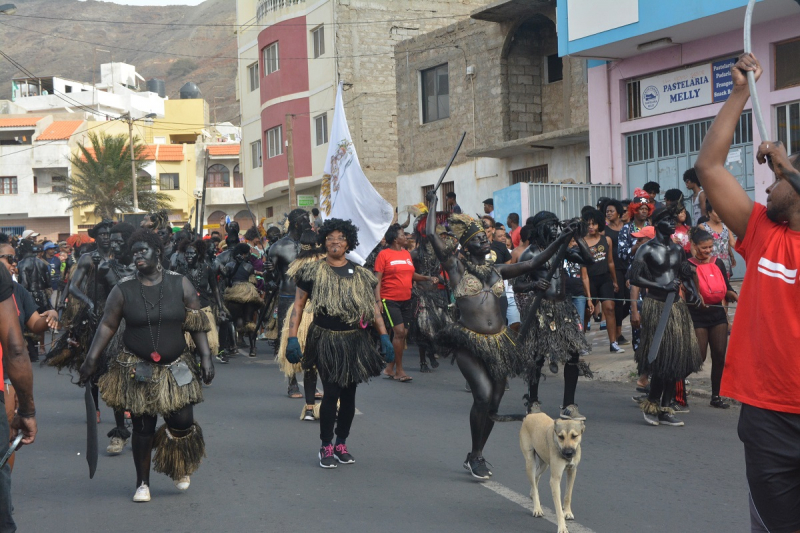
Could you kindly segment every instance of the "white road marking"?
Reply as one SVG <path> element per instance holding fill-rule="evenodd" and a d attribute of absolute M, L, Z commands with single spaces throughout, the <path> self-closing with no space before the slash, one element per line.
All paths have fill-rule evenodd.
<path fill-rule="evenodd" d="M 499 483 L 491 481 L 487 481 L 480 484 L 484 487 L 517 504 L 531 512 L 532 520 L 533 503 L 530 497 L 524 496 Z M 597 533 L 593 530 L 578 523 L 573 520 L 566 522 L 570 533 Z M 557 521 L 554 511 L 547 507 L 541 506 L 544 513 L 543 518 L 556 525 Z M 549 490 L 549 484 L 546 484 L 546 490 Z"/>

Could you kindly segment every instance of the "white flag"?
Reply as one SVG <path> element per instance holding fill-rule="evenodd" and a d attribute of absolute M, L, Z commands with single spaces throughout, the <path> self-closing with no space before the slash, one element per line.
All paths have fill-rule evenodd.
<path fill-rule="evenodd" d="M 363 265 L 367 257 L 384 236 L 393 219 L 393 208 L 375 189 L 362 171 L 348 127 L 342 100 L 342 82 L 338 87 L 327 156 L 325 165 L 320 197 L 321 215 L 323 219 L 337 218 L 351 221 L 358 229 L 359 246 L 347 255 L 352 261 Z"/>

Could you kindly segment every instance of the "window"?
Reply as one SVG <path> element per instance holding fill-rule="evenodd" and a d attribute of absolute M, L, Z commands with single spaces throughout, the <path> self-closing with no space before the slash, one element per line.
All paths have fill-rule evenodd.
<path fill-rule="evenodd" d="M 154 139 L 154 144 L 166 144 L 166 137 L 164 136 L 155 136 Z"/>
<path fill-rule="evenodd" d="M 426 186 L 422 186 L 422 200 L 427 206 L 427 200 L 426 198 L 428 193 L 434 190 L 434 185 L 430 185 Z"/>
<path fill-rule="evenodd" d="M 775 88 L 780 89 L 788 87 L 800 85 L 800 65 L 797 61 L 798 54 L 800 54 L 800 40 L 796 39 L 788 42 L 780 43 L 775 45 Z"/>
<path fill-rule="evenodd" d="M 234 182 L 233 186 L 236 188 L 242 188 L 243 186 L 243 177 L 240 171 L 240 168 L 238 164 L 234 167 L 233 172 L 234 178 Z"/>
<path fill-rule="evenodd" d="M 267 130 L 268 152 L 268 158 L 272 158 L 282 154 L 282 126 L 278 126 Z"/>
<path fill-rule="evenodd" d="M 71 85 L 65 85 L 65 93 L 72 93 L 73 91 L 73 89 Z"/>
<path fill-rule="evenodd" d="M 444 64 L 433 68 L 421 71 L 422 122 L 427 123 L 449 117 L 449 96 L 448 65 Z"/>
<path fill-rule="evenodd" d="M 52 176 L 51 180 L 52 184 L 51 188 L 51 192 L 56 193 L 66 193 L 66 178 L 63 176 Z"/>
<path fill-rule="evenodd" d="M 262 156 L 261 139 L 250 144 L 251 150 L 251 158 L 252 168 L 260 168 L 262 165 Z"/>
<path fill-rule="evenodd" d="M 278 46 L 278 42 L 275 42 L 265 48 L 263 54 L 265 76 L 279 70 Z"/>
<path fill-rule="evenodd" d="M 208 173 L 207 188 L 219 188 L 224 187 L 226 188 L 230 186 L 230 174 L 228 168 L 225 166 L 220 164 L 216 164 L 208 167 Z"/>
<path fill-rule="evenodd" d="M 800 103 L 796 102 L 791 104 L 781 105 L 776 108 L 778 136 L 778 140 L 782 142 L 786 149 L 789 155 L 797 153 L 800 149 Z"/>
<path fill-rule="evenodd" d="M 627 106 L 628 110 L 627 117 L 629 120 L 639 118 L 641 117 L 640 81 L 627 82 Z"/>
<path fill-rule="evenodd" d="M 249 88 L 250 92 L 254 91 L 259 88 L 259 66 L 258 61 L 248 66 L 249 84 Z"/>
<path fill-rule="evenodd" d="M 272 218 L 274 215 L 274 208 L 271 206 L 266 208 L 266 218 Z"/>
<path fill-rule="evenodd" d="M 440 187 L 441 194 L 442 198 L 446 198 L 446 195 L 451 192 L 455 192 L 454 189 L 454 183 L 455 182 L 452 181 L 448 182 L 443 182 Z"/>
<path fill-rule="evenodd" d="M 548 183 L 548 165 L 544 165 L 536 166 L 512 171 L 512 184 L 521 183 Z"/>
<path fill-rule="evenodd" d="M 37 194 L 38 192 L 38 177 L 34 175 L 33 178 L 33 190 L 34 194 Z"/>
<path fill-rule="evenodd" d="M 179 190 L 180 186 L 179 174 L 175 173 L 159 173 L 160 183 L 160 190 Z"/>
<path fill-rule="evenodd" d="M 0 177 L 0 194 L 5 195 L 14 194 L 18 194 L 17 185 L 17 177 Z"/>
<path fill-rule="evenodd" d="M 322 25 L 312 31 L 313 39 L 313 57 L 317 58 L 325 54 L 324 33 L 324 27 Z"/>
<path fill-rule="evenodd" d="M 559 54 L 553 54 L 546 57 L 547 75 L 547 83 L 552 83 L 563 80 L 563 59 L 557 55 Z"/>
<path fill-rule="evenodd" d="M 318 116 L 314 118 L 315 123 L 316 137 L 316 147 L 328 143 L 328 138 L 327 112 L 323 114 Z"/>

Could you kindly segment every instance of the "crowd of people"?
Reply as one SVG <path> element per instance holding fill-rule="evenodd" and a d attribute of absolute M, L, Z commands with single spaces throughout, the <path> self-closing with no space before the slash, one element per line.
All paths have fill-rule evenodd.
<path fill-rule="evenodd" d="M 30 364 L 43 356 L 43 331 L 57 332 L 43 364 L 67 370 L 116 413 L 107 452 L 118 455 L 130 439 L 136 474 L 135 502 L 150 501 L 150 467 L 171 477 L 179 490 L 186 490 L 205 453 L 204 434 L 193 413 L 215 375 L 214 361 L 224 364 L 243 347 L 255 358 L 257 339 L 270 339 L 288 383 L 287 396 L 305 400 L 300 419 L 320 422 L 319 466 L 328 469 L 356 462 L 347 445 L 353 423 L 357 385 L 377 376 L 407 384 L 413 382 L 402 363 L 408 342 L 418 345 L 421 374 L 432 372 L 443 358 L 452 355 L 473 397 L 469 418 L 471 442 L 463 467 L 480 481 L 493 475 L 482 453 L 495 423 L 521 416 L 497 414 L 510 377 L 521 376 L 528 383 L 525 404 L 528 414 L 542 412 L 538 390 L 545 368 L 553 374 L 563 369 L 564 389 L 559 418 L 584 421 L 575 399 L 579 375 L 593 376 L 585 357 L 592 350 L 585 334 L 594 322 L 607 332 L 610 353 L 624 353 L 624 345 L 632 344 L 639 374 L 636 399 L 648 425 L 683 426 L 675 413 L 688 413 L 685 380 L 711 355 L 712 408 L 729 408 L 721 394 L 728 391 L 746 404 L 740 424 L 754 428 L 787 424 L 797 430 L 796 418 L 779 421 L 772 414 L 786 409 L 780 394 L 762 403 L 750 384 L 753 362 L 739 349 L 733 378 L 723 380 L 729 331 L 728 305 L 739 299 L 730 282 L 736 244 L 747 260 L 757 253 L 785 255 L 787 251 L 774 243 L 796 219 L 800 180 L 781 147 L 761 147 L 758 160 L 776 165 L 779 181 L 768 190 L 774 202 L 765 208 L 738 194 L 739 214 L 725 203 L 720 188 L 732 179 L 720 164 L 743 101 L 738 92 L 725 105 L 700 154 L 697 173 L 691 168 L 682 176 L 691 198 L 678 189 L 665 190 L 662 203 L 658 183 L 648 182 L 627 201 L 603 198 L 568 221 L 542 210 L 521 224 L 518 213 L 509 214 L 504 224 L 496 220 L 492 198 L 484 201 L 484 215 L 477 219 L 463 214 L 454 193 L 447 193 L 445 209 L 438 211 L 435 191 L 411 210 L 405 224 L 393 224 L 362 266 L 346 257 L 358 244 L 358 229 L 350 220 L 322 219 L 317 211 L 291 210 L 283 227 L 252 227 L 243 233 L 234 220 L 201 239 L 190 226 L 173 229 L 165 212 L 147 215 L 138 229 L 124 222 L 101 221 L 85 235 L 73 235 L 63 243 L 39 242 L 33 230 L 14 238 L 0 234 L 0 314 L 19 320 L 0 320 L 0 340 L 4 353 L 6 418 L 0 419 L 0 433 L 23 431 L 23 444 L 33 443 L 36 427 Z M 773 508 L 763 461 L 772 461 L 763 441 L 748 433 L 745 442 L 754 518 L 760 509 Z M 0 526 L 12 531 L 9 466 L 0 470 Z M 763 256 L 757 271 L 767 270 L 766 284 L 780 278 L 791 285 L 787 267 Z M 743 92 L 742 71 L 758 69 L 754 61 L 741 60 L 734 69 L 737 91 Z M 630 318 L 631 341 L 622 336 L 622 322 Z M 299 391 L 298 374 L 302 374 L 304 394 Z M 9 448 L 2 438 L 0 456 Z"/>

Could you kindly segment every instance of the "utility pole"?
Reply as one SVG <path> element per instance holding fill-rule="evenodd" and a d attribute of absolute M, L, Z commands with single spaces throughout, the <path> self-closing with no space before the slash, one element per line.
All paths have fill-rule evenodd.
<path fill-rule="evenodd" d="M 129 128 L 129 137 L 130 145 L 129 149 L 130 153 L 131 164 L 133 195 L 133 209 L 134 213 L 139 213 L 138 202 L 137 179 L 134 148 L 133 127 L 133 121 L 130 111 L 127 114 L 127 120 Z"/>
<path fill-rule="evenodd" d="M 293 121 L 294 115 L 290 114 L 286 114 L 287 134 L 287 149 L 288 171 L 288 177 L 290 201 L 290 209 L 293 210 L 297 208 L 297 200 L 295 186 L 295 170 L 293 148 Z"/>

